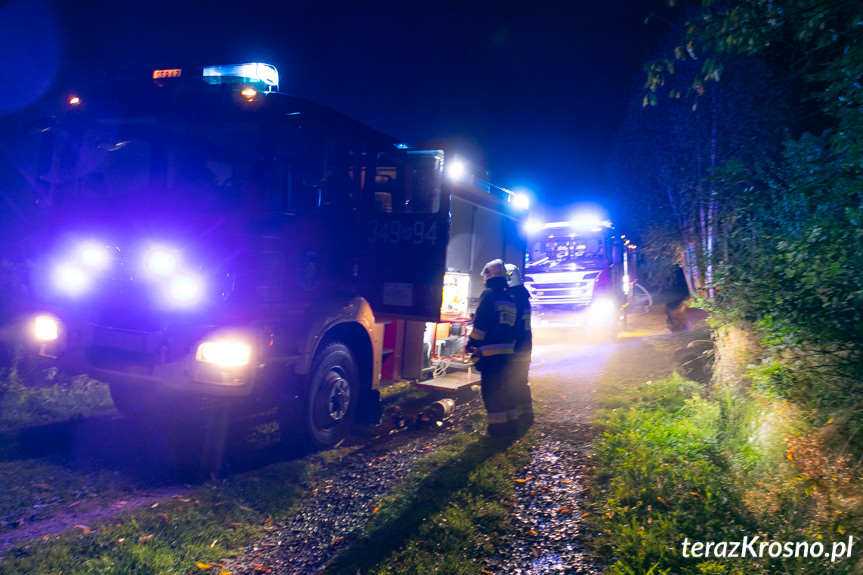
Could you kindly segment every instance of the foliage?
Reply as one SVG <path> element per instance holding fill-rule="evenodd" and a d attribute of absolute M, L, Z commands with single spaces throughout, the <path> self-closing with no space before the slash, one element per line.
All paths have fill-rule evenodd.
<path fill-rule="evenodd" d="M 822 542 L 830 551 L 832 542 L 847 542 L 847 533 L 858 533 L 863 524 L 863 506 L 858 495 L 862 480 L 847 457 L 832 457 L 822 434 L 797 428 L 798 415 L 784 403 L 767 401 L 744 393 L 722 390 L 708 395 L 702 387 L 675 376 L 664 381 L 632 385 L 626 389 L 602 388 L 600 400 L 607 407 L 596 414 L 596 422 L 603 431 L 595 446 L 594 503 L 593 525 L 597 533 L 596 548 L 612 565 L 607 572 L 615 575 L 658 573 L 697 574 L 849 573 L 860 567 L 858 556 L 828 564 L 820 558 L 774 557 L 686 557 L 683 552 L 683 542 L 739 542 L 757 536 L 764 542 Z"/>
<path fill-rule="evenodd" d="M 609 167 L 618 188 L 627 191 L 627 216 L 640 231 L 639 245 L 647 248 L 648 256 L 654 256 L 659 245 L 665 252 L 670 247 L 674 255 L 666 254 L 661 260 L 683 268 L 692 296 L 705 295 L 716 285 L 715 259 L 724 252 L 722 244 L 728 222 L 727 217 L 741 203 L 759 166 L 781 153 L 781 133 L 773 128 L 789 110 L 785 95 L 790 93 L 771 75 L 761 60 L 739 62 L 711 92 L 699 101 L 682 98 L 663 99 L 658 105 L 645 108 L 633 101 L 615 148 L 614 156 Z M 778 92 L 767 108 L 750 90 L 755 89 Z"/>
<path fill-rule="evenodd" d="M 632 190 L 632 204 L 643 225 L 642 246 L 666 242 L 670 236 L 694 296 L 701 296 L 719 321 L 747 321 L 760 326 L 773 361 L 785 363 L 782 373 L 767 365 L 773 376 L 759 379 L 766 393 L 800 402 L 817 422 L 835 415 L 848 422 L 848 431 L 856 438 L 863 410 L 863 252 L 863 100 L 863 6 L 850 0 L 707 0 L 676 3 L 682 18 L 673 28 L 665 52 L 647 65 L 647 80 L 621 134 L 615 167 L 621 189 Z M 855 440 L 853 449 L 863 453 L 863 441 Z"/>
<path fill-rule="evenodd" d="M 202 573 L 218 572 L 218 560 L 259 537 L 274 524 L 272 517 L 285 515 L 303 492 L 301 485 L 309 482 L 318 468 L 312 459 L 301 462 L 290 462 L 271 467 L 268 473 L 255 476 L 245 475 L 221 483 L 207 485 L 187 494 L 172 496 L 142 507 L 135 511 L 90 525 L 81 524 L 58 535 L 44 537 L 41 541 L 7 550 L 0 559 L 4 573 L 130 573 L 179 574 L 194 571 Z M 263 501 L 267 504 L 265 512 L 259 507 Z"/>
<path fill-rule="evenodd" d="M 236 475 L 160 499 L 151 499 L 133 511 L 106 518 L 4 550 L 0 557 L 0 573 L 177 573 L 268 572 L 271 566 L 237 562 L 237 571 L 228 571 L 226 558 L 236 557 L 240 550 L 296 514 L 305 497 L 320 497 L 319 488 L 343 472 L 342 459 L 351 449 L 344 448 L 271 465 L 254 472 Z M 529 460 L 529 449 L 536 439 L 536 428 L 531 428 L 521 440 L 509 441 L 480 438 L 476 431 L 486 426 L 482 412 L 472 414 L 466 428 L 455 431 L 443 446 L 416 461 L 410 473 L 382 500 L 371 514 L 365 532 L 327 567 L 327 572 L 356 572 L 359 565 L 364 573 L 479 573 L 483 558 L 493 554 L 498 535 L 509 530 L 509 510 L 504 501 L 513 497 L 516 474 Z M 21 477 L 7 477 L 8 497 L 0 500 L 0 520 L 12 522 L 33 507 L 50 504 L 64 507 L 77 498 L 114 497 L 129 490 L 110 471 L 95 477 L 67 473 L 61 466 L 36 462 L 0 468 L 0 481 L 5 469 Z"/>
<path fill-rule="evenodd" d="M 59 374 L 56 369 L 43 369 L 31 364 L 19 356 L 14 362 L 8 376 L 0 381 L 0 429 L 13 428 L 54 422 L 113 410 L 113 404 L 106 384 L 91 379 L 86 376 L 68 377 Z"/>

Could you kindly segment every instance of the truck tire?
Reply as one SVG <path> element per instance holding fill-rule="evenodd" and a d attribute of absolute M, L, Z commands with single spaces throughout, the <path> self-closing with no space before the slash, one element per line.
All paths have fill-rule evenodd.
<path fill-rule="evenodd" d="M 316 355 L 305 384 L 289 403 L 280 409 L 280 424 L 283 444 L 295 446 L 302 443 L 315 449 L 326 449 L 334 447 L 346 437 L 353 423 L 359 399 L 359 381 L 357 365 L 352 353 L 347 346 L 339 342 L 334 342 L 324 346 Z"/>

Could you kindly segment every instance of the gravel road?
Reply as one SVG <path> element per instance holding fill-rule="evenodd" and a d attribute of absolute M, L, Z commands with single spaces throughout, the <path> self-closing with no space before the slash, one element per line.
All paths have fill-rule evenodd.
<path fill-rule="evenodd" d="M 583 518 L 589 511 L 584 504 L 589 491 L 585 481 L 591 472 L 590 449 L 594 436 L 592 422 L 598 387 L 602 382 L 616 379 L 647 381 L 669 375 L 673 368 L 672 353 L 679 346 L 678 338 L 667 331 L 664 310 L 658 309 L 652 312 L 631 316 L 627 331 L 615 342 L 572 344 L 574 338 L 565 333 L 544 331 L 541 327 L 535 328 L 536 339 L 530 375 L 534 397 L 546 407 L 537 421 L 541 436 L 532 451 L 532 460 L 517 483 L 517 497 L 512 514 L 514 529 L 506 546 L 498 551 L 488 569 L 493 574 L 599 574 L 604 569 L 591 557 L 586 543 L 591 536 Z"/>
<path fill-rule="evenodd" d="M 600 574 L 603 568 L 588 554 L 589 531 L 585 525 L 587 488 L 586 479 L 590 473 L 590 446 L 593 439 L 592 422 L 597 388 L 604 378 L 637 377 L 643 381 L 669 374 L 675 341 L 665 329 L 664 313 L 638 317 L 627 334 L 616 342 L 598 344 L 576 343 L 566 334 L 535 331 L 537 337 L 531 370 L 531 380 L 538 413 L 536 424 L 539 432 L 529 465 L 516 480 L 516 499 L 510 503 L 512 528 L 484 567 L 487 572 L 497 574 L 544 574 L 549 573 Z M 233 558 L 223 560 L 225 571 L 239 575 L 255 572 L 254 565 L 267 565 L 271 575 L 328 573 L 328 563 L 358 539 L 377 502 L 408 474 L 416 460 L 440 447 L 456 430 L 461 429 L 470 413 L 482 406 L 478 398 L 461 403 L 443 427 L 410 428 L 373 439 L 342 459 L 337 476 L 315 487 L 317 492 L 291 520 L 274 526 L 269 535 Z M 47 534 L 68 527 L 63 520 L 80 522 L 82 514 L 80 510 L 31 527 Z M 24 529 L 6 534 L 0 542 L 10 545 L 31 533 Z M 146 502 L 160 493 L 155 486 L 139 499 Z M 160 488 L 176 490 L 178 485 L 158 480 Z M 105 427 L 126 425 L 121 421 L 106 420 Z"/>
<path fill-rule="evenodd" d="M 532 460 L 517 481 L 517 498 L 511 504 L 513 529 L 484 569 L 493 574 L 600 574 L 603 568 L 590 556 L 586 542 L 590 535 L 583 520 L 587 490 L 585 481 L 590 472 L 589 452 L 593 434 L 591 423 L 599 381 L 610 374 L 640 372 L 636 377 L 659 377 L 670 372 L 670 361 L 665 356 L 658 359 L 654 346 L 645 343 L 645 338 L 665 331 L 664 315 L 652 315 L 639 318 L 627 336 L 615 342 L 598 344 L 573 344 L 571 338 L 538 332 L 531 371 L 531 380 L 536 402 L 543 406 L 535 424 L 539 427 L 539 439 L 532 451 Z M 313 497 L 297 516 L 234 559 L 224 561 L 226 570 L 237 574 L 253 572 L 252 564 L 266 564 L 273 575 L 326 572 L 327 562 L 355 542 L 378 499 L 405 476 L 419 457 L 439 446 L 479 402 L 475 401 L 460 405 L 444 430 L 400 433 L 355 452 L 343 460 L 340 475 L 320 488 L 326 497 Z"/>

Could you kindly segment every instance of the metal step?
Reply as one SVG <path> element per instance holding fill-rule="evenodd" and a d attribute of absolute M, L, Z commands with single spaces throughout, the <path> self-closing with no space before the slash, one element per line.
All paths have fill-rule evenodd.
<path fill-rule="evenodd" d="M 472 385 L 479 385 L 481 376 L 479 372 L 472 368 L 469 368 L 465 371 L 452 371 L 441 377 L 420 381 L 415 385 L 428 389 L 432 389 L 442 391 L 458 391 Z"/>

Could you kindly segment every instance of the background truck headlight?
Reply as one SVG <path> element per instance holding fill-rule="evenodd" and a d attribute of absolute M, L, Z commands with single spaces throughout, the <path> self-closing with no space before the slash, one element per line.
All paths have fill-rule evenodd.
<path fill-rule="evenodd" d="M 595 326 L 607 326 L 613 324 L 617 317 L 617 307 L 613 300 L 605 298 L 599 298 L 589 307 L 589 317 L 590 325 Z"/>

